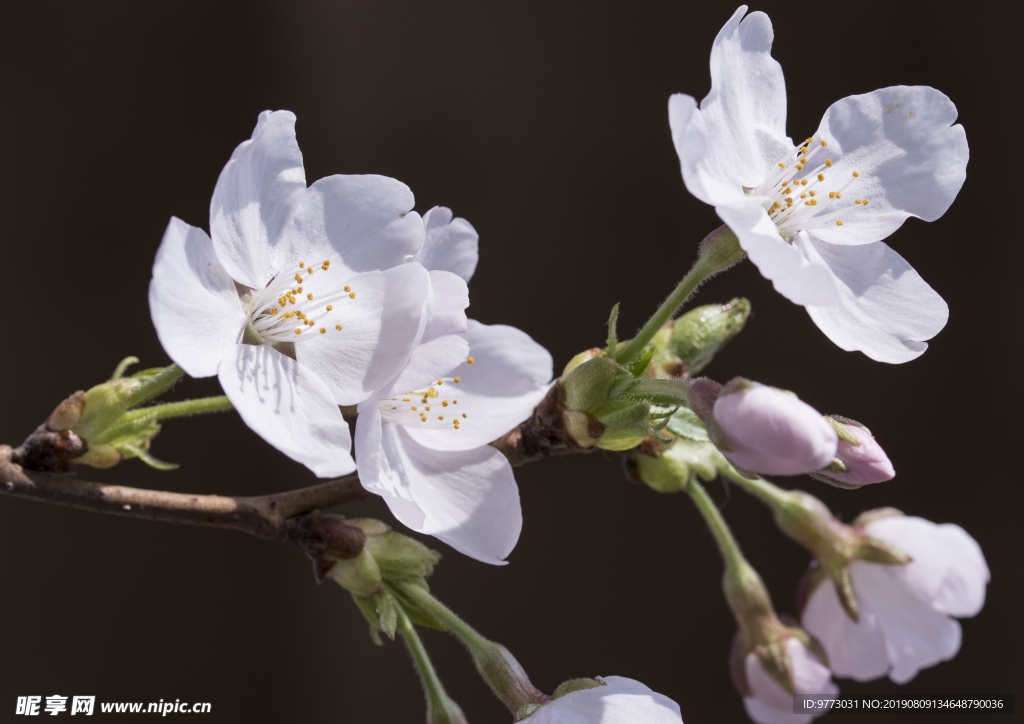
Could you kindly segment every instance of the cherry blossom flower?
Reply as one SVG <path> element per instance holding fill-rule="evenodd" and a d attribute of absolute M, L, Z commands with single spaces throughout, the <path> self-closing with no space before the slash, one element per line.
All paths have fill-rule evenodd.
<path fill-rule="evenodd" d="M 744 658 L 747 693 L 743 699 L 745 709 L 752 720 L 760 724 L 808 724 L 815 716 L 809 713 L 794 713 L 794 694 L 784 689 L 765 669 L 756 653 L 751 652 Z M 831 681 L 831 673 L 827 665 L 816 656 L 795 636 L 786 640 L 785 647 L 790 659 L 792 678 L 791 684 L 796 696 L 811 698 L 836 698 L 839 688 Z"/>
<path fill-rule="evenodd" d="M 898 516 L 878 518 L 862 526 L 863 534 L 887 543 L 910 555 L 912 561 L 905 565 L 886 565 L 855 559 L 849 569 L 860 618 L 856 622 L 844 611 L 831 578 L 824 578 L 809 595 L 802 613 L 802 625 L 817 637 L 829 657 L 830 666 L 837 675 L 865 681 L 885 676 L 900 684 L 910 681 L 922 669 L 954 657 L 961 646 L 961 627 L 952 617 L 972 617 L 982 609 L 990 573 L 978 543 L 956 524 L 936 524 L 918 517 Z"/>
<path fill-rule="evenodd" d="M 362 485 L 383 496 L 395 516 L 412 529 L 435 536 L 466 555 L 491 564 L 502 564 L 517 542 L 523 524 L 518 489 L 508 459 L 488 444 L 528 418 L 551 386 L 553 358 L 524 332 L 504 325 L 486 325 L 466 319 L 464 311 L 469 302 L 466 283 L 476 268 L 478 236 L 471 225 L 440 206 L 424 214 L 426 241 L 416 260 L 428 266 L 434 295 L 423 337 L 404 369 L 360 406 L 354 442 Z"/>
<path fill-rule="evenodd" d="M 404 263 L 421 248 L 424 230 L 409 189 L 398 181 L 380 176 L 330 176 L 306 187 L 302 158 L 295 137 L 292 112 L 262 112 L 251 139 L 238 146 L 218 179 L 211 202 L 210 235 L 176 218 L 171 219 L 156 257 L 149 295 L 151 314 L 160 341 L 170 357 L 192 377 L 216 376 L 245 423 L 278 449 L 324 478 L 352 472 L 351 437 L 337 405 L 359 403 L 402 370 L 422 334 L 430 292 L 430 276 L 421 265 Z"/>
<path fill-rule="evenodd" d="M 735 467 L 749 472 L 768 475 L 794 475 L 822 469 L 836 457 L 838 435 L 821 414 L 789 392 L 737 377 L 724 387 L 714 403 L 708 433 L 724 455 Z"/>
<path fill-rule="evenodd" d="M 598 678 L 603 685 L 566 694 L 542 706 L 523 721 L 529 724 L 683 724 L 679 706 L 669 698 L 657 693 L 638 681 L 618 676 Z"/>
<path fill-rule="evenodd" d="M 718 34 L 711 52 L 712 89 L 699 106 L 693 97 L 677 93 L 669 99 L 669 120 L 686 187 L 694 196 L 715 207 L 720 218 L 732 229 L 750 259 L 781 294 L 806 308 L 813 321 L 837 346 L 849 351 L 859 350 L 875 360 L 899 364 L 920 356 L 948 319 L 945 302 L 898 253 L 882 242 L 911 216 L 934 222 L 947 210 L 964 182 L 969 151 L 963 126 L 955 124 L 957 109 L 944 94 L 927 86 L 894 86 L 839 100 L 827 110 L 816 132 L 795 145 L 785 132 L 787 95 L 781 66 L 770 55 L 774 31 L 768 16 L 741 6 Z"/>

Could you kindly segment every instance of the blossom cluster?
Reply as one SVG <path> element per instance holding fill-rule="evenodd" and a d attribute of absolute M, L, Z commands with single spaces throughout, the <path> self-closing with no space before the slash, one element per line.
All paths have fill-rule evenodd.
<path fill-rule="evenodd" d="M 698 332 L 680 317 L 636 344 L 617 341 L 613 311 L 607 348 L 582 353 L 554 380 L 551 354 L 521 330 L 467 319 L 468 285 L 477 267 L 479 235 L 470 223 L 441 206 L 418 215 L 410 188 L 386 176 L 334 175 L 307 185 L 292 112 L 262 112 L 251 138 L 237 147 L 217 181 L 210 206 L 209 233 L 172 217 L 155 258 L 149 300 L 156 332 L 171 359 L 192 377 L 216 377 L 245 424 L 280 451 L 326 479 L 358 472 L 362 486 L 383 498 L 398 521 L 482 562 L 502 565 L 518 541 L 523 519 L 512 465 L 494 442 L 517 427 L 553 392 L 558 414 L 555 433 L 579 449 L 629 450 L 639 478 L 662 493 L 685 489 L 701 507 L 699 481 L 722 474 L 766 499 L 783 531 L 806 546 L 816 559 L 804 585 L 800 626 L 785 624 L 775 613 L 765 587 L 712 512 L 704 508 L 727 562 L 725 591 L 739 629 L 730 663 L 749 716 L 760 724 L 808 723 L 812 715 L 793 713 L 793 696 L 833 697 L 838 690 L 831 678 L 911 680 L 919 670 L 955 656 L 960 644 L 959 618 L 979 613 L 989 575 L 980 547 L 964 530 L 891 511 L 874 511 L 845 526 L 811 496 L 779 490 L 759 477 L 803 475 L 844 489 L 884 483 L 896 475 L 892 462 L 866 425 L 839 415 L 823 415 L 791 392 L 739 377 L 723 384 L 695 375 L 742 325 L 750 306 L 744 301 L 700 311 Z M 806 308 L 814 323 L 839 347 L 887 363 L 905 363 L 921 355 L 948 319 L 946 303 L 885 240 L 910 217 L 934 221 L 949 208 L 965 179 L 969 150 L 952 101 L 932 87 L 895 86 L 836 101 L 813 134 L 796 143 L 786 134 L 786 88 L 781 68 L 771 55 L 774 32 L 767 16 L 740 7 L 721 30 L 711 48 L 711 90 L 701 102 L 680 93 L 669 98 L 669 123 L 687 191 L 713 208 L 725 225 L 700 247 L 707 276 L 747 257 L 784 297 Z M 678 705 L 629 678 L 609 677 L 531 705 L 517 715 L 532 722 L 681 723 Z"/>

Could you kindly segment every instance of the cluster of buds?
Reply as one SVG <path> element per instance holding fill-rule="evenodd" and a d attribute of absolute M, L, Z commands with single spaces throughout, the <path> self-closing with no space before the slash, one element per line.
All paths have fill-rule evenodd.
<path fill-rule="evenodd" d="M 149 452 L 150 442 L 160 431 L 157 412 L 152 408 L 139 407 L 168 390 L 181 377 L 182 371 L 176 367 L 146 369 L 129 376 L 123 376 L 127 367 L 139 361 L 130 356 L 121 362 L 110 379 L 83 392 L 78 391 L 59 404 L 44 423 L 15 451 L 14 460 L 28 469 L 43 471 L 67 471 L 80 464 L 100 468 L 111 467 L 126 459 L 138 458 L 152 467 L 163 470 L 174 469 L 176 465 L 157 460 Z"/>

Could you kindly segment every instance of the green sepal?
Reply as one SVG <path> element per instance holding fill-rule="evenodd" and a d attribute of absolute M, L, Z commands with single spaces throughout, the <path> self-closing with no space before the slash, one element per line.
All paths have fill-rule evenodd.
<path fill-rule="evenodd" d="M 602 681 L 589 678 L 578 678 L 565 681 L 557 687 L 552 694 L 553 698 L 557 699 L 563 696 L 579 691 L 587 690 L 607 685 Z"/>
<path fill-rule="evenodd" d="M 152 456 L 145 449 L 126 442 L 123 442 L 112 445 L 124 454 L 124 459 L 129 459 L 132 457 L 137 457 L 146 464 L 155 469 L 163 471 L 170 471 L 180 468 L 178 464 L 161 461 Z"/>
<path fill-rule="evenodd" d="M 679 407 L 671 417 L 666 427 L 672 433 L 686 439 L 697 442 L 706 442 L 710 441 L 705 425 L 693 411 L 686 407 Z"/>
<path fill-rule="evenodd" d="M 397 611 L 390 592 L 385 590 L 368 597 L 361 597 L 352 592 L 353 601 L 370 624 L 372 632 L 384 633 L 389 639 L 394 640 L 397 627 Z"/>

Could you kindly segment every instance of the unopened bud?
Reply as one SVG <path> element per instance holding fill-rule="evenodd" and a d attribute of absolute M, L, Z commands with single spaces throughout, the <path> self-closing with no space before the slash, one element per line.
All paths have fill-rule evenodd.
<path fill-rule="evenodd" d="M 837 416 L 825 416 L 837 433 L 839 441 L 835 458 L 829 466 L 823 469 L 809 474 L 814 478 L 830 484 L 853 488 L 890 480 L 895 477 L 895 471 L 888 457 L 867 428 L 856 421 Z"/>
<path fill-rule="evenodd" d="M 699 245 L 699 255 L 698 264 L 712 270 L 712 274 L 723 271 L 746 258 L 747 254 L 742 248 L 736 235 L 728 226 L 723 225 L 706 236 Z"/>
<path fill-rule="evenodd" d="M 723 388 L 721 394 L 714 403 L 712 416 L 708 423 L 709 435 L 725 456 L 736 468 L 753 473 L 771 475 L 793 475 L 820 470 L 831 463 L 836 455 L 838 437 L 834 429 L 818 412 L 791 393 L 736 377 Z"/>
<path fill-rule="evenodd" d="M 731 339 L 741 331 L 749 315 L 751 305 L 747 299 L 737 298 L 726 304 L 714 304 L 697 307 L 678 318 L 673 324 L 670 349 L 684 366 L 682 371 L 690 375 L 698 374 Z"/>
<path fill-rule="evenodd" d="M 713 480 L 728 462 L 710 441 L 698 441 L 680 437 L 668 445 L 662 445 L 651 437 L 630 454 L 630 471 L 632 476 L 657 492 L 668 493 L 681 491 L 697 477 L 705 481 Z"/>

